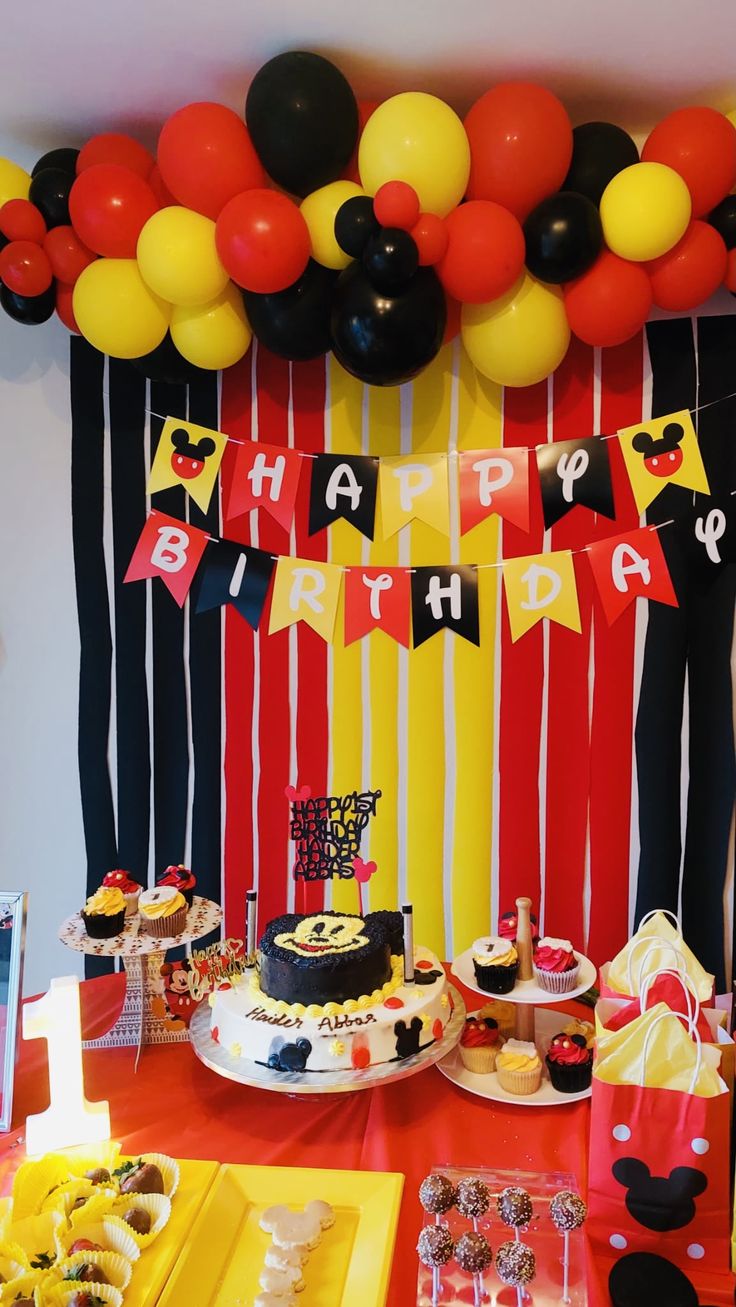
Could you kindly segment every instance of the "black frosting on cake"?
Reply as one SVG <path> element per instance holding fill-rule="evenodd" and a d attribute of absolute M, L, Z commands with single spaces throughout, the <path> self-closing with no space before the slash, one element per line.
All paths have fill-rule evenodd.
<path fill-rule="evenodd" d="M 312 1004 L 339 1003 L 366 995 L 383 986 L 391 977 L 391 951 L 387 929 L 376 913 L 363 918 L 352 914 L 325 911 L 313 914 L 285 914 L 269 922 L 259 943 L 259 975 L 261 990 L 271 998 L 289 1003 Z"/>
<path fill-rule="evenodd" d="M 366 915 L 366 921 L 378 922 L 383 925 L 388 936 L 392 955 L 403 955 L 404 949 L 404 930 L 403 915 L 400 911 L 390 910 L 379 910 Z"/>

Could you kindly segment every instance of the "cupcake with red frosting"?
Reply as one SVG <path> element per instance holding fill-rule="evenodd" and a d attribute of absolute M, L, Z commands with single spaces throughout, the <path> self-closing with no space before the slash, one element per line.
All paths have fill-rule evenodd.
<path fill-rule="evenodd" d="M 494 1070 L 497 1055 L 502 1043 L 497 1023 L 494 1019 L 471 1016 L 466 1019 L 459 1046 L 461 1059 L 466 1069 L 479 1074 L 488 1074 Z"/>
<path fill-rule="evenodd" d="M 102 882 L 104 887 L 119 889 L 125 898 L 126 908 L 125 914 L 126 918 L 136 915 L 138 911 L 138 901 L 143 887 L 132 879 L 126 870 L 116 869 L 107 873 Z"/>
<path fill-rule="evenodd" d="M 157 884 L 161 886 L 172 886 L 182 894 L 190 908 L 193 904 L 194 892 L 196 884 L 196 879 L 191 870 L 181 865 L 169 865 L 165 871 L 158 879 Z"/>
<path fill-rule="evenodd" d="M 576 987 L 578 979 L 579 963 L 570 941 L 565 939 L 544 936 L 539 942 L 535 950 L 533 959 L 534 975 L 538 985 L 549 992 L 557 994 L 568 993 Z"/>
<path fill-rule="evenodd" d="M 516 942 L 518 929 L 518 914 L 516 910 L 505 912 L 500 916 L 498 926 L 498 936 L 504 939 Z M 539 941 L 539 935 L 537 917 L 532 913 L 530 919 L 532 940 L 535 945 Z"/>
<path fill-rule="evenodd" d="M 561 1093 L 579 1093 L 590 1087 L 592 1078 L 593 1050 L 587 1046 L 585 1036 L 581 1034 L 568 1034 L 563 1031 L 552 1039 L 546 1058 L 546 1064 L 553 1087 Z"/>

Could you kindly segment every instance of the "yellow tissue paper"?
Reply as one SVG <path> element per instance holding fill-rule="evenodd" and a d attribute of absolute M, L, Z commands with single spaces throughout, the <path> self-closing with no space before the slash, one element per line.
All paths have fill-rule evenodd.
<path fill-rule="evenodd" d="M 611 963 L 606 980 L 610 989 L 625 995 L 638 996 L 640 983 L 645 977 L 665 969 L 682 970 L 683 964 L 701 1003 L 709 1001 L 713 992 L 714 976 L 706 972 L 676 929 L 662 912 L 657 912 L 641 924 L 636 932 Z"/>
<path fill-rule="evenodd" d="M 718 1072 L 720 1053 L 713 1045 L 702 1045 L 702 1062 L 694 1084 L 692 1084 L 698 1056 L 698 1046 L 675 1014 L 663 1003 L 659 1003 L 618 1031 L 606 1033 L 597 1040 L 597 1057 L 593 1074 L 598 1080 L 613 1084 L 642 1085 L 646 1087 L 689 1092 L 702 1097 L 713 1097 L 728 1092 Z"/>

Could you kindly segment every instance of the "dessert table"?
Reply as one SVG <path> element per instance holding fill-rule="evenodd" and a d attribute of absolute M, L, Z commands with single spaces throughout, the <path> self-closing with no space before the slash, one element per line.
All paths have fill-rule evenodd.
<path fill-rule="evenodd" d="M 113 1136 L 121 1141 L 124 1152 L 163 1151 L 179 1157 L 259 1164 L 398 1171 L 406 1175 L 388 1307 L 410 1307 L 415 1301 L 417 1261 L 414 1249 L 422 1217 L 416 1193 L 421 1180 L 434 1165 L 451 1164 L 469 1169 L 482 1165 L 531 1171 L 558 1169 L 575 1173 L 583 1193 L 586 1185 L 589 1102 L 530 1110 L 481 1100 L 452 1085 L 434 1067 L 408 1080 L 357 1093 L 293 1098 L 235 1084 L 207 1070 L 187 1044 L 146 1045 L 136 1074 L 133 1048 L 88 1049 L 84 1055 L 88 1099 L 109 1099 Z M 0 1189 L 8 1192 L 14 1170 L 23 1158 L 23 1123 L 28 1113 L 41 1111 L 49 1102 L 44 1041 L 22 1042 L 16 1077 L 13 1131 L 0 1139 Z M 81 987 L 84 1037 L 93 1039 L 112 1024 L 124 1001 L 124 977 L 118 975 L 86 982 Z M 573 1002 L 566 1005 L 570 1012 L 590 1018 L 590 1009 Z"/>

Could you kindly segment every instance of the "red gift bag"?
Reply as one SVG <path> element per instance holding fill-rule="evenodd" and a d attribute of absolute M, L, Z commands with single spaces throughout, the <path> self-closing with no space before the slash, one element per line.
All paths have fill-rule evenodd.
<path fill-rule="evenodd" d="M 608 1273 L 614 1263 L 634 1253 L 653 1253 L 683 1270 L 697 1288 L 704 1279 L 729 1273 L 730 1155 L 730 1097 L 724 1082 L 722 1092 L 712 1097 L 640 1084 L 609 1084 L 593 1076 L 591 1117 L 588 1232 L 595 1261 Z M 695 1026 L 690 1031 L 698 1047 L 698 1062 L 690 1085 L 696 1084 L 703 1048 Z M 645 1044 L 642 1060 L 642 1081 L 647 1052 Z M 672 1013 L 660 1019 L 678 1020 Z"/>

